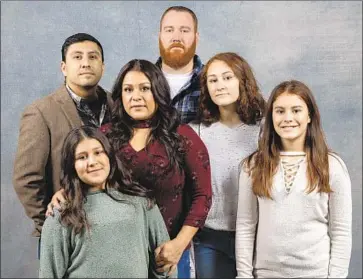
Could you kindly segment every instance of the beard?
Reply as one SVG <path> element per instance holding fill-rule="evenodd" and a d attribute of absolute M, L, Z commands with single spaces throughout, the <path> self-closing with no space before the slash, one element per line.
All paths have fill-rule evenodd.
<path fill-rule="evenodd" d="M 183 44 L 179 43 L 173 43 L 167 48 L 164 47 L 159 37 L 159 47 L 160 55 L 162 59 L 163 63 L 175 70 L 179 69 L 187 65 L 193 58 L 195 54 L 196 50 L 196 37 L 194 40 L 192 44 L 189 48 L 186 48 Z M 173 47 L 179 47 L 183 50 L 172 50 Z"/>

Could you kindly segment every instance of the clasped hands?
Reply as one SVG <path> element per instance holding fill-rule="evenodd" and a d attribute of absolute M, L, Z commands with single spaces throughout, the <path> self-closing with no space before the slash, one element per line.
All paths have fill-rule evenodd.
<path fill-rule="evenodd" d="M 157 271 L 160 272 L 168 272 L 167 275 L 170 276 L 176 269 L 179 261 L 185 248 L 176 237 L 173 239 L 164 243 L 157 248 L 155 250 L 155 254 L 156 264 L 158 267 Z"/>

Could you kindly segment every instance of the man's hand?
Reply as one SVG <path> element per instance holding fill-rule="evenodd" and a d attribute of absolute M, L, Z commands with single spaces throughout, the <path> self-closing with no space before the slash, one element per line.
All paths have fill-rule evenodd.
<path fill-rule="evenodd" d="M 66 201 L 64 195 L 64 189 L 60 189 L 53 195 L 50 203 L 48 204 L 46 214 L 47 218 L 49 216 L 53 216 L 54 213 L 53 210 L 54 207 L 58 209 L 59 210 L 61 210 L 61 203 L 65 203 Z"/>

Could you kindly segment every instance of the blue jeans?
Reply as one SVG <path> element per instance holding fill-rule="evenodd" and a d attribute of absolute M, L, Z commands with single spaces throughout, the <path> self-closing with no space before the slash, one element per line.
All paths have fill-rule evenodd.
<path fill-rule="evenodd" d="M 38 260 L 40 260 L 40 256 L 41 242 L 41 237 L 39 237 L 38 241 L 37 252 L 37 256 Z"/>
<path fill-rule="evenodd" d="M 177 265 L 178 273 L 178 278 L 182 278 L 189 279 L 191 275 L 190 274 L 190 251 L 189 249 L 184 251 Z"/>
<path fill-rule="evenodd" d="M 235 231 L 219 231 L 207 228 L 203 228 L 195 235 L 193 240 L 195 257 L 195 262 L 196 278 L 235 278 L 237 275 L 236 269 L 235 248 Z"/>

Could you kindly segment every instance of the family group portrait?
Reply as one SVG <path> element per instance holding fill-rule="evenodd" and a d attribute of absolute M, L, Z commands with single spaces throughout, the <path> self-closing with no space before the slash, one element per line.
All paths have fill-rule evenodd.
<path fill-rule="evenodd" d="M 362 278 L 362 1 L 1 1 L 1 278 L 329 278 Z"/>

